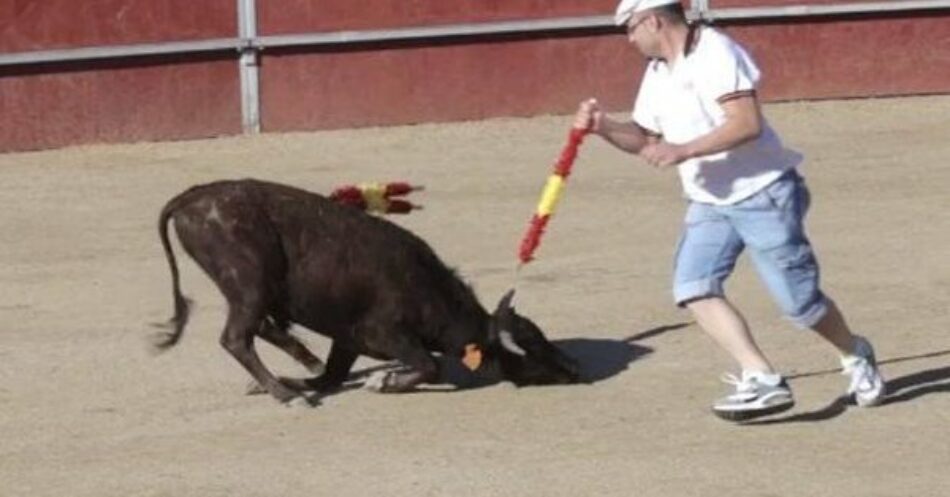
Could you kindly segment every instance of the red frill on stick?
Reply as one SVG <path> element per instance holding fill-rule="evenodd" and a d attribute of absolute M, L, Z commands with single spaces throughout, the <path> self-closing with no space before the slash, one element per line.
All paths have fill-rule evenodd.
<path fill-rule="evenodd" d="M 538 215 L 533 215 L 529 227 L 524 236 L 521 243 L 519 253 L 519 259 L 523 265 L 533 260 L 533 254 L 539 244 L 550 216 L 539 217 Z"/>
<path fill-rule="evenodd" d="M 365 208 L 365 201 L 361 190 L 354 186 L 347 185 L 337 188 L 330 194 L 329 198 L 336 202 L 355 206 L 361 208 Z"/>
<path fill-rule="evenodd" d="M 568 136 L 568 141 L 562 150 L 554 168 L 554 174 L 560 176 L 566 181 L 571 172 L 579 147 L 587 133 L 587 129 L 572 128 Z M 528 229 L 521 242 L 519 250 L 519 260 L 524 264 L 534 259 L 533 254 L 539 245 L 550 215 L 540 216 L 536 213 L 532 218 Z"/>
<path fill-rule="evenodd" d="M 406 182 L 399 181 L 382 184 L 382 203 L 373 201 L 369 198 L 372 194 L 367 191 L 370 187 L 366 186 L 346 185 L 337 188 L 328 196 L 333 201 L 365 211 L 377 211 L 387 214 L 407 214 L 415 209 L 423 208 L 406 200 L 391 197 L 405 196 L 414 191 L 424 189 L 419 185 L 412 185 Z"/>
<path fill-rule="evenodd" d="M 562 150 L 558 160 L 555 165 L 554 169 L 554 173 L 561 176 L 566 180 L 570 174 L 578 152 L 579 147 L 589 130 L 584 129 L 572 128 L 569 134 L 567 143 Z"/>
<path fill-rule="evenodd" d="M 386 197 L 407 195 L 413 191 L 424 189 L 422 186 L 412 185 L 406 182 L 390 182 L 385 185 L 385 195 Z"/>

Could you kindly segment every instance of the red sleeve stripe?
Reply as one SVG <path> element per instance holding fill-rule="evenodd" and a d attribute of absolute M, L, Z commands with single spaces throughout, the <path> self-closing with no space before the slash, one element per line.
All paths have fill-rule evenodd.
<path fill-rule="evenodd" d="M 722 103 L 739 98 L 751 96 L 755 96 L 756 94 L 755 90 L 742 90 L 739 91 L 728 93 L 717 98 L 717 102 L 721 104 Z"/>

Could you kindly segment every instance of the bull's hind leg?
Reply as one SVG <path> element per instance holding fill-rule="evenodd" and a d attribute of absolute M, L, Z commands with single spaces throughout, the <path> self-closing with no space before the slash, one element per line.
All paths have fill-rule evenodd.
<path fill-rule="evenodd" d="M 321 375 L 311 378 L 300 378 L 278 377 L 278 381 L 289 388 L 300 391 L 313 391 L 324 393 L 337 389 L 345 382 L 349 375 L 351 369 L 357 358 L 358 354 L 349 349 L 342 346 L 338 342 L 334 342 L 330 350 L 325 371 Z M 247 394 L 264 393 L 265 389 L 254 382 L 248 389 Z"/>
<path fill-rule="evenodd" d="M 253 337 L 260 328 L 263 317 L 263 312 L 250 310 L 254 307 L 231 302 L 227 323 L 221 337 L 221 344 L 251 375 L 264 389 L 279 401 L 283 403 L 289 402 L 301 394 L 280 382 L 263 364 L 253 346 Z"/>
<path fill-rule="evenodd" d="M 302 365 L 310 372 L 316 375 L 322 374 L 325 369 L 325 365 L 323 361 L 315 355 L 302 343 L 285 329 L 282 329 L 269 319 L 263 322 L 258 334 L 263 339 L 286 353 Z"/>
<path fill-rule="evenodd" d="M 280 383 L 264 366 L 254 348 L 254 336 L 258 334 L 265 319 L 282 295 L 282 278 L 286 271 L 280 240 L 266 214 L 253 199 L 255 195 L 244 187 L 230 185 L 199 199 L 182 208 L 175 216 L 175 226 L 184 249 L 205 271 L 226 298 L 229 309 L 227 322 L 219 342 L 251 375 L 260 385 L 281 402 L 287 402 L 299 396 L 298 392 Z"/>
<path fill-rule="evenodd" d="M 280 349 L 306 368 L 311 373 L 318 376 L 322 375 L 326 369 L 324 362 L 312 352 L 286 329 L 282 328 L 269 319 L 265 319 L 257 335 L 269 343 Z M 305 380 L 285 377 L 278 377 L 279 381 L 292 389 L 303 391 L 313 389 L 305 383 Z M 246 394 L 253 395 L 267 393 L 267 390 L 254 379 L 251 379 L 246 388 Z"/>

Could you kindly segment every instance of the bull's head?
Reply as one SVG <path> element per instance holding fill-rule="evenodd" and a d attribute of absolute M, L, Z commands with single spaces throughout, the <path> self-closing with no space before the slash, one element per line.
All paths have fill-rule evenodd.
<path fill-rule="evenodd" d="M 532 385 L 573 383 L 580 379 L 579 365 L 547 340 L 539 328 L 531 320 L 516 313 L 512 301 L 515 290 L 510 290 L 501 299 L 492 317 L 489 336 L 492 352 L 497 356 L 502 376 L 519 386 Z"/>

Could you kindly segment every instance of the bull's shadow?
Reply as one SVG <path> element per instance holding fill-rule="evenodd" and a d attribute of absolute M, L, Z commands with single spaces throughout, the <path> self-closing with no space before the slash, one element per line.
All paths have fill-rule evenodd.
<path fill-rule="evenodd" d="M 579 363 L 581 371 L 581 381 L 585 383 L 595 383 L 612 377 L 627 369 L 631 363 L 652 353 L 652 348 L 616 339 L 588 338 L 576 338 L 555 341 L 554 343 Z"/>
<path fill-rule="evenodd" d="M 583 381 L 587 383 L 595 383 L 612 377 L 627 369 L 631 363 L 653 353 L 653 348 L 637 343 L 647 339 L 689 326 L 691 322 L 682 322 L 669 325 L 663 325 L 651 328 L 622 339 L 605 339 L 577 338 L 553 341 L 564 351 L 578 361 L 581 367 Z"/>
<path fill-rule="evenodd" d="M 576 338 L 553 340 L 552 343 L 577 361 L 580 367 L 582 383 L 595 383 L 612 377 L 627 369 L 631 363 L 652 353 L 653 349 L 637 342 L 688 326 L 692 323 L 678 323 L 670 325 L 663 325 L 643 331 L 622 339 L 588 338 Z M 440 384 L 420 388 L 419 392 L 443 392 L 458 389 L 471 389 L 482 388 L 500 383 L 502 379 L 475 375 L 468 370 L 455 358 L 437 357 L 441 370 Z M 376 372 L 393 370 L 401 368 L 401 364 L 390 362 L 357 370 L 352 372 L 343 388 L 329 395 L 360 387 L 367 377 Z"/>

